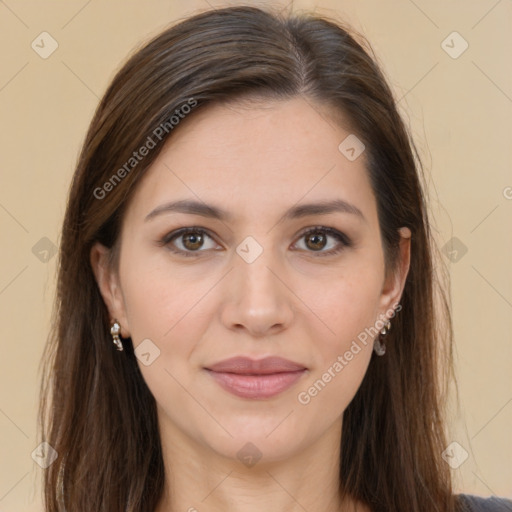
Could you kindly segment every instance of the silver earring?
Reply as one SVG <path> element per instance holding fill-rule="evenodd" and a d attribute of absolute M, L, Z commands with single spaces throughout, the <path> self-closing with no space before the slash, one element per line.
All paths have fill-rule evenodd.
<path fill-rule="evenodd" d="M 120 330 L 120 326 L 116 319 L 113 323 L 110 332 L 112 336 L 113 340 L 114 345 L 115 344 L 118 351 L 124 351 L 123 346 L 119 336 Z"/>
<path fill-rule="evenodd" d="M 378 356 L 382 356 L 384 355 L 386 351 L 386 347 L 384 343 L 381 338 L 384 336 L 386 336 L 389 331 L 391 327 L 391 322 L 388 320 L 384 327 L 380 330 L 380 335 L 375 338 L 374 343 L 374 351 Z"/>

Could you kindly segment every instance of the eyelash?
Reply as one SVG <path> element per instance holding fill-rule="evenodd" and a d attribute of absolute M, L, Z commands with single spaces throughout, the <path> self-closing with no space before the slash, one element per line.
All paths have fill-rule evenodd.
<path fill-rule="evenodd" d="M 338 247 L 329 251 L 306 251 L 317 255 L 319 257 L 330 256 L 337 254 L 346 248 L 349 248 L 353 246 L 352 240 L 345 234 L 335 229 L 323 226 L 316 226 L 308 229 L 300 234 L 299 239 L 301 239 L 313 233 L 321 232 L 336 238 L 340 244 Z M 171 252 L 182 255 L 186 257 L 197 257 L 202 252 L 206 252 L 201 250 L 193 251 L 184 251 L 180 249 L 172 248 L 171 243 L 173 240 L 185 234 L 191 233 L 205 235 L 213 239 L 213 238 L 208 231 L 202 228 L 193 226 L 191 227 L 181 228 L 165 235 L 158 243 L 159 246 L 167 246 Z"/>

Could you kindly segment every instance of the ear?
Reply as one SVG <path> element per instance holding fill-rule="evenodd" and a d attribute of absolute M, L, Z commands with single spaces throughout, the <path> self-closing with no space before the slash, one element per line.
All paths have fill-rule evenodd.
<path fill-rule="evenodd" d="M 381 307 L 384 313 L 387 311 L 396 309 L 396 305 L 400 302 L 410 265 L 410 254 L 411 232 L 406 226 L 399 229 L 401 237 L 400 242 L 400 250 L 399 261 L 396 270 L 388 275 L 383 286 L 381 297 Z"/>
<path fill-rule="evenodd" d="M 99 289 L 109 313 L 111 323 L 116 319 L 121 327 L 120 335 L 124 338 L 130 337 L 129 325 L 127 320 L 126 309 L 124 298 L 120 284 L 118 274 L 109 265 L 109 261 L 110 250 L 98 242 L 92 247 L 90 254 L 90 261 Z"/>

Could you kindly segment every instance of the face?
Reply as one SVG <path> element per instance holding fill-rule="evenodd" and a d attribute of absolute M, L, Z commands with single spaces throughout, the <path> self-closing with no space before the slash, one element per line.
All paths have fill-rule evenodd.
<path fill-rule="evenodd" d="M 118 273 L 109 273 L 104 264 L 106 250 L 97 244 L 90 255 L 98 283 L 112 318 L 122 325 L 121 336 L 132 338 L 142 374 L 156 400 L 161 428 L 168 438 L 207 452 L 234 458 L 257 449 L 267 461 L 285 458 L 317 443 L 327 435 L 340 436 L 342 414 L 360 386 L 372 355 L 373 338 L 399 302 L 409 264 L 408 237 L 402 239 L 401 268 L 385 280 L 384 257 L 375 200 L 365 166 L 365 153 L 350 161 L 337 147 L 350 133 L 330 120 L 325 109 L 299 98 L 293 100 L 211 106 L 184 120 L 138 186 L 123 220 Z M 238 355 L 255 360 L 275 356 L 297 363 L 297 368 L 267 367 L 268 375 L 247 375 L 250 370 L 210 371 L 215 364 Z M 170 208 L 169 203 L 186 200 L 199 203 L 195 208 Z M 337 202 L 338 208 L 313 209 L 306 206 Z M 225 213 L 219 217 L 210 215 L 214 209 Z"/>

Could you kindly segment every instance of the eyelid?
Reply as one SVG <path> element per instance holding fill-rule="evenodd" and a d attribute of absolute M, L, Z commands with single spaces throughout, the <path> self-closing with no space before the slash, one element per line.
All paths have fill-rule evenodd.
<path fill-rule="evenodd" d="M 338 229 L 322 225 L 317 225 L 312 227 L 306 228 L 298 235 L 298 239 L 302 237 L 313 232 L 321 231 L 341 240 L 345 245 L 349 246 L 353 245 L 352 239 L 343 232 L 338 230 Z"/>
<path fill-rule="evenodd" d="M 310 233 L 322 232 L 334 238 L 338 241 L 338 246 L 328 251 L 306 251 L 306 254 L 311 255 L 316 255 L 316 257 L 327 257 L 336 255 L 345 249 L 353 247 L 353 243 L 352 239 L 342 232 L 335 228 L 321 225 L 317 225 L 312 227 L 306 228 L 298 235 L 298 241 Z"/>
<path fill-rule="evenodd" d="M 206 235 L 217 243 L 217 245 L 220 245 L 213 236 L 208 229 L 198 226 L 186 226 L 172 231 L 163 236 L 157 243 L 160 246 L 169 246 L 169 250 L 180 255 L 189 256 L 193 257 L 207 251 L 203 250 L 191 251 L 184 251 L 180 249 L 174 247 L 170 247 L 172 241 L 187 233 L 197 233 L 202 235 Z"/>
<path fill-rule="evenodd" d="M 308 253 L 320 256 L 328 256 L 336 254 L 346 248 L 353 247 L 353 240 L 343 232 L 331 227 L 320 225 L 315 225 L 303 229 L 297 236 L 297 241 L 292 245 L 296 245 L 300 239 L 311 233 L 318 232 L 323 232 L 336 239 L 341 246 L 327 251 L 305 251 Z M 207 236 L 220 245 L 216 240 L 209 230 L 200 226 L 186 226 L 172 231 L 163 236 L 157 243 L 161 246 L 170 246 L 172 241 L 187 233 L 196 233 Z M 191 251 L 184 251 L 174 247 L 169 249 L 171 252 L 186 256 L 196 256 L 204 252 L 208 252 L 214 249 Z"/>

